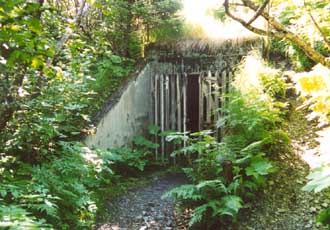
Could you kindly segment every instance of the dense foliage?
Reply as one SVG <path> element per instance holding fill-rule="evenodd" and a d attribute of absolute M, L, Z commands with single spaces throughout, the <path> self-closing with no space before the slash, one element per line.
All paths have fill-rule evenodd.
<path fill-rule="evenodd" d="M 308 0 L 302 1 L 288 0 L 290 1 L 276 0 L 271 1 L 269 0 L 241 0 L 239 1 L 225 0 L 223 5 L 225 10 L 221 9 L 219 12 L 223 12 L 233 20 L 238 22 L 251 31 L 262 36 L 268 36 L 273 39 L 276 39 L 280 44 L 274 47 L 280 47 L 290 55 L 289 57 L 296 61 L 299 67 L 311 67 L 312 62 L 317 63 L 330 67 L 329 52 L 330 47 L 329 43 L 330 35 L 330 31 L 328 26 L 330 19 L 328 13 L 330 5 L 328 1 L 324 0 Z M 266 26 L 260 26 L 260 19 Z"/>
<path fill-rule="evenodd" d="M 279 72 L 269 67 L 260 59 L 253 55 L 245 59 L 236 75 L 236 79 L 233 84 L 231 92 L 227 96 L 229 101 L 222 110 L 224 115 L 218 122 L 218 127 L 224 129 L 226 134 L 220 143 L 214 138 L 212 130 L 190 134 L 187 146 L 173 154 L 189 154 L 194 155 L 194 163 L 184 170 L 193 183 L 170 190 L 165 196 L 173 196 L 185 206 L 194 210 L 194 215 L 190 222 L 190 226 L 198 226 L 197 229 L 213 229 L 227 219 L 235 220 L 240 209 L 244 207 L 264 183 L 267 175 L 273 172 L 276 168 L 268 158 L 272 154 L 276 153 L 278 147 L 288 144 L 288 138 L 285 132 L 281 130 L 281 125 L 284 120 L 285 104 L 274 98 L 284 98 L 286 85 Z M 169 140 L 182 140 L 185 136 L 179 132 L 168 137 Z"/>
<path fill-rule="evenodd" d="M 85 134 L 93 132 L 90 119 L 99 109 L 110 94 L 114 91 L 133 68 L 136 61 L 144 55 L 144 48 L 148 43 L 157 41 L 162 37 L 169 37 L 179 33 L 180 23 L 175 14 L 181 5 L 172 0 L 146 1 L 116 0 L 79 1 L 67 0 L 63 1 L 51 0 L 9 0 L 0 2 L 0 178 L 0 228 L 18 229 L 89 229 L 94 222 L 99 199 L 96 191 L 101 192 L 113 183 L 114 173 L 121 173 L 117 170 L 113 171 L 109 160 L 99 161 L 100 155 L 90 153 L 78 142 Z M 119 166 L 137 157 L 132 166 L 142 170 L 145 162 L 140 162 L 138 156 L 146 153 L 142 152 L 132 151 L 118 159 L 111 158 L 111 162 L 117 162 Z"/>
<path fill-rule="evenodd" d="M 181 36 L 182 26 L 175 14 L 180 7 L 179 1 L 173 0 L 0 0 L 0 224 L 0 228 L 18 229 L 88 229 L 95 223 L 95 215 L 101 199 L 99 194 L 116 185 L 119 174 L 132 175 L 144 170 L 150 159 L 150 151 L 157 146 L 141 137 L 135 138 L 135 148 L 91 151 L 79 142 L 84 135 L 94 132 L 91 118 L 133 69 L 137 61 L 145 55 L 145 47 L 150 43 L 169 40 Z M 220 220 L 227 219 L 235 220 L 240 209 L 244 208 L 258 188 L 263 185 L 267 175 L 273 172 L 276 168 L 268 158 L 272 154 L 276 153 L 277 148 L 288 142 L 286 134 L 280 129 L 286 105 L 280 101 L 284 97 L 286 84 L 281 77 L 281 73 L 267 66 L 259 59 L 248 56 L 237 73 L 232 91 L 227 95 L 228 102 L 221 112 L 224 116 L 216 124 L 227 133 L 220 144 L 213 135 L 214 131 L 204 131 L 189 135 L 186 148 L 172 154 L 188 154 L 193 162 L 184 170 L 193 182 L 172 190 L 166 196 L 175 196 L 183 205 L 195 209 L 190 225 L 198 223 L 205 229 L 210 228 Z M 227 1 L 225 13 L 256 33 L 272 37 L 271 49 L 273 53 L 282 54 L 290 59 L 298 70 L 312 70 L 296 75 L 297 90 L 305 101 L 304 106 L 311 110 L 310 119 L 318 118 L 322 128 L 329 125 L 329 112 L 330 46 L 329 13 L 330 3 L 324 0 L 288 1 L 261 1 L 244 0 L 240 1 Z M 305 190 L 317 192 L 329 187 L 329 165 L 324 165 L 309 175 L 310 182 L 305 186 Z M 234 12 L 241 12 L 240 7 L 255 14 L 249 21 L 239 21 Z M 259 16 L 268 22 L 268 29 L 255 30 L 253 22 Z M 319 221 L 329 225 L 330 210 L 326 209 L 320 214 Z M 167 138 L 179 141 L 187 136 L 177 132 Z M 323 139 L 330 138 L 326 129 Z"/>

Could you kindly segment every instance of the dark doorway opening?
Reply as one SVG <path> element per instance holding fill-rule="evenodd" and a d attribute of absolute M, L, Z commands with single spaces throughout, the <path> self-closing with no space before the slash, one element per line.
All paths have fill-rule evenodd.
<path fill-rule="evenodd" d="M 194 74 L 189 74 L 187 78 L 188 79 L 187 90 L 187 131 L 194 132 L 198 132 L 200 128 L 199 119 L 200 109 L 199 100 L 200 94 L 199 96 L 200 88 L 199 80 L 200 74 L 198 73 Z"/>

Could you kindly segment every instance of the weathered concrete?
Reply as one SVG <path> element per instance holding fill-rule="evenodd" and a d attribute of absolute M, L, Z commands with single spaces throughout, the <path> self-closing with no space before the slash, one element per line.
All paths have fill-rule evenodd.
<path fill-rule="evenodd" d="M 134 136 L 141 134 L 145 131 L 145 129 L 150 123 L 150 117 L 153 110 L 152 105 L 151 78 L 158 72 L 165 72 L 171 70 L 171 65 L 159 64 L 156 62 L 151 62 L 145 66 L 143 70 L 134 78 L 129 81 L 126 86 L 122 88 L 114 103 L 111 104 L 100 120 L 97 125 L 97 130 L 96 134 L 87 136 L 84 142 L 90 147 L 96 146 L 96 147 L 104 149 L 120 147 L 131 143 Z"/>

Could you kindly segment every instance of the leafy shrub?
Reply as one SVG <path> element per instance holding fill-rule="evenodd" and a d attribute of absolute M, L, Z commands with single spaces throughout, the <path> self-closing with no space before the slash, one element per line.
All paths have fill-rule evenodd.
<path fill-rule="evenodd" d="M 81 228 L 89 226 L 93 221 L 96 206 L 94 201 L 91 196 L 90 185 L 89 183 L 95 180 L 96 173 L 91 166 L 86 163 L 80 154 L 81 154 L 80 147 L 69 143 L 62 143 L 63 149 L 61 158 L 55 159 L 49 163 L 34 167 L 32 177 L 36 184 L 42 185 L 49 190 L 49 192 L 59 198 L 56 205 L 62 209 L 55 218 L 50 218 L 50 222 L 55 226 L 62 229 L 70 229 L 70 226 L 76 226 L 76 228 Z"/>
<path fill-rule="evenodd" d="M 276 38 L 272 38 L 270 45 L 270 50 L 273 58 L 275 56 L 280 56 L 286 59 L 285 61 L 290 61 L 290 65 L 291 63 L 295 69 L 300 70 L 305 70 L 309 69 L 315 64 L 299 47 L 292 43 L 284 39 L 280 40 Z"/>
<path fill-rule="evenodd" d="M 50 162 L 38 165 L 32 167 L 28 164 L 20 165 L 20 170 L 10 175 L 6 175 L 6 180 L 2 181 L 1 185 L 0 194 L 1 213 L 0 217 L 7 221 L 8 226 L 13 222 L 18 226 L 26 224 L 31 224 L 31 229 L 46 229 L 46 227 L 53 227 L 56 229 L 84 229 L 94 223 L 98 199 L 96 191 L 101 190 L 110 183 L 112 173 L 109 167 L 100 160 L 98 156 L 84 153 L 82 145 L 78 143 L 60 142 L 62 158 L 55 158 Z M 4 210 L 11 211 L 6 214 Z"/>
<path fill-rule="evenodd" d="M 221 143 L 217 142 L 216 138 L 212 136 L 212 131 L 208 130 L 188 135 L 183 133 L 175 133 L 168 136 L 167 141 L 186 141 L 186 147 L 176 151 L 172 154 L 184 154 L 193 159 L 192 165 L 184 170 L 193 183 L 176 188 L 166 193 L 164 197 L 173 196 L 185 207 L 193 208 L 194 214 L 189 224 L 198 228 L 212 229 L 227 220 L 236 221 L 239 210 L 244 207 L 244 203 L 249 201 L 259 187 L 265 184 L 266 176 L 275 171 L 274 165 L 268 160 L 267 156 L 276 150 L 275 146 L 288 144 L 288 138 L 285 132 L 280 130 L 283 119 L 281 109 L 285 108 L 285 104 L 278 102 L 275 97 L 283 98 L 286 85 L 281 77 L 279 72 L 265 65 L 261 59 L 254 56 L 249 56 L 244 61 L 235 77 L 231 92 L 227 95 L 228 101 L 222 111 L 223 116 L 217 123 L 218 127 L 225 130 L 225 135 Z M 250 69 L 252 65 L 254 70 Z"/>
<path fill-rule="evenodd" d="M 15 205 L 5 206 L 0 205 L 0 228 L 5 229 L 11 229 L 9 230 L 19 229 L 44 230 L 53 229 L 49 224 L 45 224 L 45 220 L 38 220 L 27 211 L 19 206 Z"/>
<path fill-rule="evenodd" d="M 185 185 L 174 189 L 164 195 L 164 197 L 173 196 L 185 206 L 194 209 L 194 216 L 190 221 L 190 226 L 200 222 L 210 230 L 218 220 L 225 216 L 235 219 L 238 212 L 243 206 L 243 199 L 250 197 L 257 188 L 264 183 L 264 177 L 275 170 L 271 164 L 260 151 L 265 142 L 262 141 L 254 142 L 242 149 L 237 146 L 231 149 L 232 143 L 227 142 L 217 143 L 215 138 L 204 132 L 201 139 L 195 140 L 196 136 L 201 137 L 201 133 L 195 133 L 189 138 L 187 147 L 180 150 L 173 154 L 186 153 L 195 154 L 197 158 L 194 160 L 194 164 L 189 168 L 183 169 L 195 184 Z M 233 174 L 228 177 L 225 162 L 231 162 L 230 174 Z M 176 138 L 181 134 L 175 133 Z M 169 136 L 173 139 L 175 137 Z"/>
<path fill-rule="evenodd" d="M 94 153 L 83 154 L 83 146 L 74 142 L 82 139 L 85 134 L 92 133 L 91 117 L 98 111 L 110 94 L 114 92 L 132 69 L 135 61 L 127 57 L 140 58 L 141 47 L 145 45 L 145 33 L 163 32 L 159 25 L 163 20 L 170 21 L 179 6 L 172 1 L 162 1 L 155 3 L 139 1 L 134 3 L 124 0 L 111 0 L 102 5 L 100 1 L 87 1 L 81 14 L 73 1 L 64 6 L 59 0 L 49 1 L 8 0 L 0 2 L 0 43 L 5 45 L 0 47 L 0 211 L 0 228 L 19 229 L 80 229 L 89 228 L 94 223 L 96 206 L 100 193 L 105 190 L 113 176 L 108 161 L 103 161 Z M 136 159 L 129 157 L 133 150 L 125 155 L 122 163 L 142 170 L 146 162 L 141 158 L 149 154 L 140 151 Z"/>
<path fill-rule="evenodd" d="M 133 140 L 133 148 L 125 147 L 113 149 L 107 151 L 99 149 L 97 149 L 102 159 L 112 165 L 112 168 L 116 174 L 121 175 L 129 176 L 130 175 L 136 175 L 140 172 L 144 171 L 145 167 L 154 160 L 152 156 L 153 150 L 159 147 L 159 145 L 149 140 L 142 136 L 136 136 Z M 155 128 L 150 126 L 149 129 L 155 130 Z M 151 132 L 153 130 L 148 130 Z"/>

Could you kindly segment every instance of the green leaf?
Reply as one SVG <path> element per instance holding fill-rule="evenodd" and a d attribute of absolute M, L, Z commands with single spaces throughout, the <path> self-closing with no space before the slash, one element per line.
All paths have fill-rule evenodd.
<path fill-rule="evenodd" d="M 121 57 L 116 55 L 112 55 L 110 59 L 112 63 L 117 64 L 121 64 L 122 62 L 122 58 Z"/>
<path fill-rule="evenodd" d="M 201 200 L 202 198 L 202 197 L 198 192 L 196 186 L 192 184 L 185 184 L 187 185 L 182 185 L 171 190 L 163 195 L 162 198 L 163 199 L 170 197 L 175 197 L 176 199 L 187 200 Z"/>
<path fill-rule="evenodd" d="M 316 193 L 321 191 L 324 189 L 329 187 L 330 185 L 330 166 L 328 165 L 316 169 L 311 173 L 309 174 L 307 178 L 310 180 L 302 189 L 302 190 L 307 191 L 313 191 Z"/>
<path fill-rule="evenodd" d="M 135 137 L 134 137 L 133 141 L 135 145 L 142 147 L 151 148 L 149 149 L 154 149 L 159 147 L 159 144 L 153 142 L 147 139 L 142 136 L 137 136 Z"/>
<path fill-rule="evenodd" d="M 196 188 L 199 190 L 204 189 L 202 188 L 208 187 L 216 189 L 222 192 L 227 193 L 227 189 L 226 187 L 221 180 L 207 180 L 203 181 L 196 185 Z"/>
<path fill-rule="evenodd" d="M 217 211 L 217 214 L 222 215 L 228 215 L 232 217 L 235 217 L 240 209 L 244 206 L 242 206 L 243 201 L 242 200 L 239 196 L 231 195 L 226 195 L 228 196 L 224 196 L 221 200 L 222 208 Z"/>
<path fill-rule="evenodd" d="M 251 162 L 250 166 L 245 169 L 246 173 L 246 175 L 251 176 L 256 176 L 256 177 L 260 175 L 266 175 L 270 173 L 272 168 L 273 168 L 272 164 L 268 161 L 264 159 L 260 154 L 259 156 L 255 157 L 251 160 Z"/>
<path fill-rule="evenodd" d="M 260 151 L 260 150 L 264 143 L 264 140 L 260 140 L 262 141 L 257 141 L 250 144 L 243 149 L 241 151 L 242 154 L 250 153 L 256 151 Z"/>
<path fill-rule="evenodd" d="M 209 207 L 208 203 L 203 205 L 199 206 L 198 207 L 194 209 L 194 214 L 192 218 L 190 219 L 189 223 L 189 227 L 193 227 L 191 226 L 201 221 L 205 213 Z"/>
<path fill-rule="evenodd" d="M 156 125 L 151 124 L 149 125 L 148 126 L 148 130 L 151 135 L 157 135 L 159 133 L 160 129 L 160 127 Z"/>
<path fill-rule="evenodd" d="M 0 194 L 2 198 L 3 196 L 3 198 L 7 195 L 7 191 L 5 190 L 0 190 Z"/>
<path fill-rule="evenodd" d="M 36 33 L 36 34 L 40 34 L 42 31 L 42 26 L 40 20 L 35 18 L 30 18 L 32 19 L 29 19 L 27 23 L 30 30 Z"/>
<path fill-rule="evenodd" d="M 320 211 L 322 212 L 318 215 L 317 220 L 317 222 L 319 222 L 323 224 L 324 225 L 329 226 L 330 224 L 330 208 L 327 208 L 327 209 Z"/>

